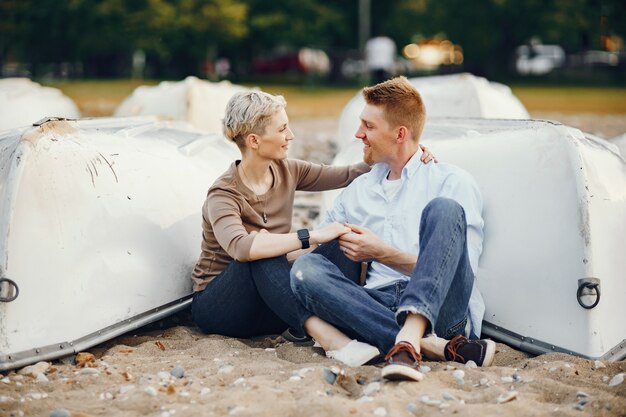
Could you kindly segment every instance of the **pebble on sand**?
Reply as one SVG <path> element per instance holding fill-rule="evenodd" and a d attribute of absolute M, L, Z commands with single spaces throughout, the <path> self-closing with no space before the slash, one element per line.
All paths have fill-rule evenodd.
<path fill-rule="evenodd" d="M 18 372 L 18 374 L 28 376 L 35 377 L 39 374 L 45 373 L 51 366 L 48 362 L 42 361 L 32 365 L 25 367 Z"/>
<path fill-rule="evenodd" d="M 624 373 L 619 373 L 612 378 L 608 384 L 609 387 L 611 387 L 619 385 L 623 383 L 624 379 Z"/>
<path fill-rule="evenodd" d="M 185 372 L 183 368 L 179 366 L 176 366 L 170 370 L 170 374 L 176 378 L 183 378 L 185 374 Z"/>
<path fill-rule="evenodd" d="M 337 378 L 337 374 L 332 371 L 332 370 L 328 368 L 324 368 L 323 370 L 324 378 L 328 384 L 333 385 L 335 382 Z"/>
<path fill-rule="evenodd" d="M 374 410 L 374 415 L 381 417 L 383 417 L 387 415 L 387 410 L 383 407 L 379 407 Z"/>
<path fill-rule="evenodd" d="M 53 410 L 49 413 L 49 417 L 70 417 L 71 415 L 71 413 L 67 410 L 63 408 L 59 408 L 54 410 Z"/>
<path fill-rule="evenodd" d="M 498 404 L 501 404 L 506 403 L 513 400 L 517 398 L 519 392 L 515 391 L 509 391 L 505 393 L 500 395 L 496 400 Z"/>

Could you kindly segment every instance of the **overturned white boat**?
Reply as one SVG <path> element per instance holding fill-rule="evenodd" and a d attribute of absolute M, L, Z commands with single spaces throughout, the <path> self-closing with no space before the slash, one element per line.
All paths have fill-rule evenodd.
<path fill-rule="evenodd" d="M 30 124 L 50 115 L 66 118 L 80 118 L 80 113 L 75 103 L 58 89 L 50 87 L 45 87 L 26 78 L 9 78 L 0 80 L 0 131 Z"/>
<path fill-rule="evenodd" d="M 483 194 L 485 227 L 484 247 L 476 277 L 486 303 L 483 334 L 534 354 L 559 351 L 591 358 L 618 360 L 626 357 L 626 327 L 620 318 L 626 315 L 626 162 L 607 141 L 584 134 L 578 130 L 552 122 L 474 119 L 435 119 L 428 119 L 421 142 L 427 144 L 439 160 L 461 166 L 475 177 Z M 333 163 L 340 165 L 356 162 L 362 157 L 361 141 L 347 144 L 340 152 Z M 329 207 L 338 192 L 326 192 L 324 207 Z"/>
<path fill-rule="evenodd" d="M 615 137 L 610 140 L 610 142 L 616 146 L 619 150 L 621 154 L 625 159 L 626 157 L 626 133 L 622 133 L 624 134 Z"/>
<path fill-rule="evenodd" d="M 249 89 L 226 81 L 215 83 L 189 76 L 185 80 L 176 82 L 165 81 L 156 86 L 140 86 L 128 97 L 124 100 L 116 110 L 114 116 L 121 116 L 154 115 L 177 120 L 187 121 L 200 130 L 211 133 L 221 133 L 221 118 L 224 114 L 227 102 L 235 93 Z"/>
<path fill-rule="evenodd" d="M 419 91 L 426 107 L 429 117 L 463 117 L 521 119 L 531 118 L 524 106 L 512 93 L 508 86 L 466 73 L 458 74 L 410 78 L 409 80 Z M 364 98 L 360 90 L 348 103 L 344 108 L 340 118 L 337 138 L 340 148 L 346 143 L 354 140 L 354 135 L 359 125 L 359 116 L 365 105 Z"/>
<path fill-rule="evenodd" d="M 209 186 L 240 153 L 221 136 L 199 133 L 183 122 L 161 122 L 146 117 L 45 122 L 40 125 L 0 132 L 0 371 L 77 352 L 172 313 L 188 305 L 192 291 L 190 273 L 197 259 L 201 237 L 201 209 Z"/>

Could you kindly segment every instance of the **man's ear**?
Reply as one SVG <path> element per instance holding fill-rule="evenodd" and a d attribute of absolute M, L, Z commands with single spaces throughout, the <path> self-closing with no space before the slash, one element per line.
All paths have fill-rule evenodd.
<path fill-rule="evenodd" d="M 259 145 L 259 139 L 258 135 L 257 135 L 253 133 L 247 135 L 245 141 L 247 146 L 252 149 L 258 149 Z"/>
<path fill-rule="evenodd" d="M 408 131 L 406 127 L 404 126 L 400 126 L 398 129 L 396 139 L 396 143 L 400 144 L 405 142 L 407 139 L 408 135 Z"/>

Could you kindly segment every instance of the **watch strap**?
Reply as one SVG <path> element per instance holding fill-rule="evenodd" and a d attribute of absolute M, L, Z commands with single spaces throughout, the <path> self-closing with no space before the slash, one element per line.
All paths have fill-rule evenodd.
<path fill-rule="evenodd" d="M 310 234 L 308 229 L 301 229 L 297 230 L 297 236 L 299 240 L 300 240 L 302 245 L 302 249 L 306 249 L 310 247 L 310 243 L 309 238 L 310 240 Z"/>

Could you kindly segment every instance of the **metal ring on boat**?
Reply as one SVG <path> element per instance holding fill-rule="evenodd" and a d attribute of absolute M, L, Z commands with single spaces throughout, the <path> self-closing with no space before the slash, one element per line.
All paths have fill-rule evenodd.
<path fill-rule="evenodd" d="M 591 309 L 597 306 L 600 300 L 600 280 L 596 278 L 589 278 L 587 279 L 580 279 L 578 282 L 579 284 L 577 292 L 577 300 L 580 306 L 586 309 Z M 590 294 L 583 294 L 584 289 L 595 290 L 596 294 L 596 300 L 591 304 L 584 304 L 582 301 L 582 297 L 586 295 L 592 295 Z"/>
<path fill-rule="evenodd" d="M 9 288 L 12 287 L 14 288 L 13 295 L 8 297 L 0 296 L 0 302 L 9 302 L 13 301 L 18 297 L 19 293 L 19 288 L 17 284 L 13 280 L 6 278 L 0 278 L 0 286 L 4 283 L 6 282 L 8 284 Z M 8 292 L 10 293 L 10 289 Z"/>

